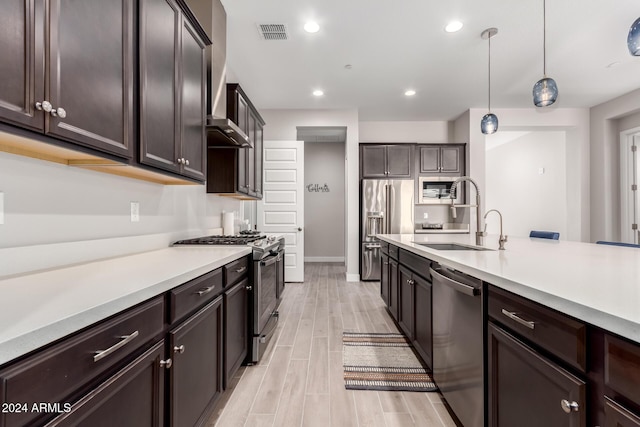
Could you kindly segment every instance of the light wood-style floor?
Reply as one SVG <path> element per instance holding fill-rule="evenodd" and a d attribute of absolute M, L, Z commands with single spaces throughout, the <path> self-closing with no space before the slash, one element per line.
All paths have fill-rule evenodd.
<path fill-rule="evenodd" d="M 249 367 L 241 367 L 207 426 L 231 427 L 240 426 L 298 427 L 302 426 L 337 427 L 361 426 L 400 427 L 414 426 L 455 427 L 439 395 L 434 393 L 357 391 L 345 389 L 343 379 L 342 352 L 342 330 L 368 332 L 398 332 L 379 297 L 379 282 L 345 282 L 345 267 L 339 264 L 315 263 L 305 265 L 305 283 L 287 283 L 284 297 L 280 307 L 280 318 L 277 332 L 260 364 Z"/>

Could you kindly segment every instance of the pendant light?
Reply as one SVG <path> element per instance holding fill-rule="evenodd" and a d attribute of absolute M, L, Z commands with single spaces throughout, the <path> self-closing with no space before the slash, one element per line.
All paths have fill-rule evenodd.
<path fill-rule="evenodd" d="M 627 41 L 628 48 L 631 55 L 636 56 L 640 56 L 640 18 L 637 18 L 630 28 Z"/>
<path fill-rule="evenodd" d="M 483 31 L 481 34 L 482 39 L 488 39 L 489 46 L 488 63 L 488 113 L 484 115 L 481 121 L 481 132 L 484 134 L 492 134 L 496 132 L 498 128 L 498 119 L 496 115 L 491 113 L 490 106 L 491 108 L 491 61 L 490 63 L 491 55 L 491 38 L 497 34 L 498 30 L 497 28 L 490 28 Z"/>
<path fill-rule="evenodd" d="M 558 89 L 555 80 L 546 76 L 546 0 L 543 0 L 543 78 L 536 83 L 533 88 L 533 102 L 536 107 L 544 107 L 552 105 L 556 101 L 558 94 Z"/>

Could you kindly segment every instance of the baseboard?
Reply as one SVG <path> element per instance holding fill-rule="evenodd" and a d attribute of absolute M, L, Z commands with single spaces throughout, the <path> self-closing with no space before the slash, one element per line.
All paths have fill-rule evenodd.
<path fill-rule="evenodd" d="M 312 263 L 329 262 L 343 262 L 344 264 L 345 258 L 343 257 L 304 257 L 304 262 Z"/>
<path fill-rule="evenodd" d="M 351 274 L 347 273 L 346 276 L 346 281 L 349 282 L 359 282 L 360 280 L 360 275 L 358 274 Z"/>

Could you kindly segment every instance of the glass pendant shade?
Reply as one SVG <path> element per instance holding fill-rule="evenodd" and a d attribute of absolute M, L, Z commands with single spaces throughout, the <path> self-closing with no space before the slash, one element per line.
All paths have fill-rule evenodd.
<path fill-rule="evenodd" d="M 496 115 L 491 113 L 487 113 L 489 114 L 484 115 L 481 121 L 481 132 L 484 134 L 491 134 L 495 133 L 498 129 L 498 119 Z"/>
<path fill-rule="evenodd" d="M 557 85 L 554 79 L 545 77 L 535 84 L 533 88 L 533 101 L 536 107 L 544 107 L 552 105 L 556 100 L 558 96 L 558 90 Z"/>
<path fill-rule="evenodd" d="M 632 25 L 629 31 L 627 42 L 628 48 L 631 55 L 636 56 L 640 56 L 640 18 L 638 18 Z"/>

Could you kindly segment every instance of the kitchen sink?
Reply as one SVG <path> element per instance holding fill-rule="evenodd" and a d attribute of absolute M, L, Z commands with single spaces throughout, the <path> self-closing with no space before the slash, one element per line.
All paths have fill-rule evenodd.
<path fill-rule="evenodd" d="M 473 246 L 465 245 L 454 243 L 424 243 L 414 242 L 414 243 L 434 249 L 439 250 L 465 250 L 484 251 L 488 251 L 493 250 L 488 248 Z"/>

